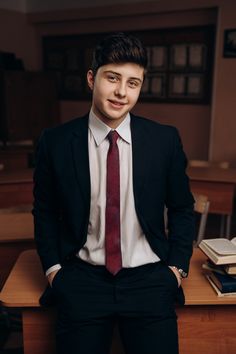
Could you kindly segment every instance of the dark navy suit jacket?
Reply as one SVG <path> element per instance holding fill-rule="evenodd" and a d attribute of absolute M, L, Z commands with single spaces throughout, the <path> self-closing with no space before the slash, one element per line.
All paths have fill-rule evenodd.
<path fill-rule="evenodd" d="M 150 120 L 131 115 L 131 126 L 133 165 L 133 189 L 137 217 L 151 247 L 161 260 L 170 265 L 174 265 L 188 272 L 190 258 L 192 254 L 192 245 L 194 234 L 193 198 L 189 189 L 189 180 L 185 173 L 186 165 L 186 159 L 177 130 L 173 127 L 159 124 Z M 36 157 L 36 166 L 34 176 L 34 194 L 35 198 L 33 211 L 35 223 L 35 240 L 44 271 L 56 263 L 66 262 L 82 248 L 86 241 L 90 209 L 90 182 L 88 144 L 88 115 L 44 131 L 39 142 Z M 168 237 L 166 237 L 163 216 L 164 205 L 168 208 Z"/>

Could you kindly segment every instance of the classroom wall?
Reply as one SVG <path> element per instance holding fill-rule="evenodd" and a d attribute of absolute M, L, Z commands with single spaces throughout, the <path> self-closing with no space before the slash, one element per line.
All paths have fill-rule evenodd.
<path fill-rule="evenodd" d="M 224 2 L 224 6 L 221 7 L 219 11 L 218 30 L 218 37 L 216 53 L 215 66 L 214 89 L 211 118 L 211 130 L 209 150 L 209 155 L 212 160 L 229 160 L 232 165 L 236 167 L 236 58 L 224 58 L 222 54 L 223 52 L 223 47 L 224 29 L 236 29 L 236 1 L 228 1 L 230 0 Z"/>
<path fill-rule="evenodd" d="M 0 0 L 0 9 L 4 9 L 16 11 L 21 12 L 26 12 L 26 9 L 28 0 Z M 67 0 L 69 1 L 71 0 Z"/>
<path fill-rule="evenodd" d="M 132 15 L 124 16 L 116 12 L 113 7 L 114 13 L 106 8 L 103 12 L 103 18 L 95 16 L 89 11 L 80 13 L 77 21 L 71 18 L 71 13 L 64 13 L 66 20 L 63 21 L 57 13 L 44 15 L 37 13 L 30 16 L 31 21 L 36 25 L 39 36 L 62 34 L 72 34 L 128 30 L 177 27 L 212 24 L 216 23 L 217 15 L 216 9 L 193 10 L 186 12 L 161 13 L 145 14 L 139 13 L 135 17 Z M 170 124 L 175 126 L 179 129 L 188 158 L 200 158 L 207 159 L 208 155 L 210 126 L 210 105 L 172 104 L 162 104 L 140 103 L 135 108 L 134 113 L 146 116 L 166 124 Z M 87 112 L 91 103 L 84 101 L 61 101 L 61 119 L 63 122 Z"/>
<path fill-rule="evenodd" d="M 0 51 L 11 52 L 15 53 L 17 57 L 23 59 L 24 65 L 27 70 L 37 70 L 40 65 L 40 59 L 38 58 L 38 54 L 36 50 L 36 44 L 37 42 L 36 33 L 34 28 L 35 27 L 28 23 L 26 15 L 22 12 L 13 10 L 0 9 Z"/>
<path fill-rule="evenodd" d="M 95 7 L 91 12 L 91 8 L 84 8 L 72 10 L 56 11 L 38 12 L 26 14 L 28 24 L 23 21 L 24 15 L 15 22 L 13 13 L 11 23 L 23 28 L 22 33 L 23 46 L 19 47 L 19 42 L 13 39 L 10 48 L 15 47 L 18 53 L 23 55 L 29 69 L 42 69 L 41 52 L 41 37 L 45 35 L 55 35 L 89 33 L 122 30 L 132 30 L 156 28 L 200 25 L 216 23 L 217 33 L 214 72 L 214 87 L 211 105 L 170 104 L 139 103 L 134 112 L 164 123 L 174 125 L 179 129 L 188 158 L 215 159 L 226 159 L 236 165 L 236 147 L 234 136 L 236 129 L 235 116 L 234 112 L 236 103 L 235 96 L 236 92 L 235 81 L 236 59 L 222 59 L 223 33 L 225 28 L 236 27 L 236 4 L 234 0 L 183 0 L 179 2 L 174 2 L 169 0 L 154 2 L 140 2 L 135 5 L 131 4 L 103 6 Z M 88 111 L 90 104 L 86 101 L 60 101 L 61 121 L 66 121 Z M 0 50 L 4 39 L 4 35 L 0 34 Z M 4 22 L 4 26 L 9 29 L 9 23 Z M 0 9 L 0 22 L 2 18 Z"/>

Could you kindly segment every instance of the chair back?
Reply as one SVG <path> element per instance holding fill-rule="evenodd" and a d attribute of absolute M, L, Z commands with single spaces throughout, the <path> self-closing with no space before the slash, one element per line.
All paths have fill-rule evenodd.
<path fill-rule="evenodd" d="M 208 215 L 208 214 L 210 203 L 207 196 L 199 194 L 195 194 L 193 195 L 195 200 L 194 209 L 195 213 L 200 214 L 200 220 L 199 222 L 197 236 L 195 245 L 198 246 L 198 245 L 204 237 L 205 236 L 205 232 Z"/>

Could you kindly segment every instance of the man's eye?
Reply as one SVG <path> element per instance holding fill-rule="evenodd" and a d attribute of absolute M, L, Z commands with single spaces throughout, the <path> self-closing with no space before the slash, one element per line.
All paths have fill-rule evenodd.
<path fill-rule="evenodd" d="M 139 86 L 139 83 L 136 81 L 129 81 L 129 87 L 134 88 L 135 88 Z"/>
<path fill-rule="evenodd" d="M 108 78 L 109 81 L 112 82 L 117 82 L 118 81 L 118 77 L 114 75 L 109 75 Z"/>

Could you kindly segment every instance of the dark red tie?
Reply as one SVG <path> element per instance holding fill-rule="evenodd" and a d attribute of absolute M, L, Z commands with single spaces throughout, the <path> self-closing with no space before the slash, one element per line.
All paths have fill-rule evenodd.
<path fill-rule="evenodd" d="M 119 136 L 116 131 L 110 131 L 108 137 L 110 144 L 107 157 L 107 175 L 106 198 L 106 204 L 105 227 L 105 244 L 106 264 L 106 268 L 114 275 L 120 270 L 122 266 L 122 262 L 120 240 L 120 184 L 119 161 L 119 152 L 117 144 L 117 140 Z"/>

